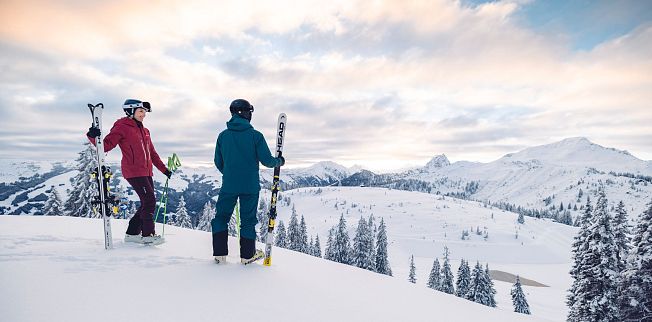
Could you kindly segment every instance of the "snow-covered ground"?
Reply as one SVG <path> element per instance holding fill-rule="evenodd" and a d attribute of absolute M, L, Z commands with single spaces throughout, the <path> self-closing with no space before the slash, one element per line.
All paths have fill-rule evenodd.
<path fill-rule="evenodd" d="M 274 262 L 270 268 L 257 264 L 245 266 L 238 264 L 236 239 L 230 239 L 230 264 L 214 265 L 211 256 L 210 233 L 171 227 L 166 228 L 167 243 L 154 247 L 122 243 L 121 239 L 127 221 L 113 220 L 115 249 L 107 251 L 103 249 L 101 220 L 65 217 L 0 216 L 0 309 L 3 321 L 147 321 L 461 321 L 547 321 L 539 318 L 513 313 L 507 309 L 493 309 L 409 283 L 402 278 L 386 276 L 281 249 L 274 249 Z"/>
<path fill-rule="evenodd" d="M 557 321 L 565 320 L 566 314 L 565 297 L 570 286 L 571 246 L 577 228 L 541 219 L 526 217 L 524 224 L 517 224 L 517 214 L 489 207 L 484 207 L 481 203 L 417 192 L 364 187 L 330 187 L 326 188 L 303 188 L 282 192 L 281 196 L 290 198 L 290 205 L 280 203 L 278 219 L 288 225 L 293 206 L 299 216 L 304 215 L 308 228 L 309 236 L 319 234 L 321 245 L 325 247 L 329 229 L 338 222 L 341 214 L 346 219 L 351 240 L 361 217 L 366 219 L 372 213 L 378 225 L 382 217 L 386 223 L 389 245 L 389 258 L 395 278 L 407 282 L 410 255 L 414 255 L 417 269 L 417 284 L 424 288 L 435 256 L 442 262 L 444 245 L 449 248 L 452 268 L 454 275 L 462 258 L 473 264 L 477 261 L 489 264 L 490 269 L 503 271 L 539 282 L 550 287 L 524 287 L 526 295 L 530 303 L 533 315 Z M 510 310 L 512 306 L 509 292 L 512 283 L 496 281 L 498 308 Z M 463 229 L 469 231 L 469 239 L 461 239 Z M 478 227 L 482 234 L 486 231 L 489 238 L 476 234 Z M 268 200 L 266 191 L 261 199 Z"/>

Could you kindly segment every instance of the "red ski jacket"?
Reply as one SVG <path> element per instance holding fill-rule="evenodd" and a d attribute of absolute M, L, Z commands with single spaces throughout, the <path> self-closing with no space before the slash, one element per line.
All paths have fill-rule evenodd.
<path fill-rule="evenodd" d="M 139 122 L 127 117 L 123 117 L 115 122 L 109 133 L 104 139 L 104 149 L 106 153 L 111 150 L 118 144 L 122 153 L 121 167 L 124 179 L 138 177 L 153 176 L 153 164 L 163 173 L 167 170 L 166 166 L 161 160 L 154 147 L 151 140 L 149 130 Z M 95 139 L 89 137 L 90 142 L 95 144 Z"/>

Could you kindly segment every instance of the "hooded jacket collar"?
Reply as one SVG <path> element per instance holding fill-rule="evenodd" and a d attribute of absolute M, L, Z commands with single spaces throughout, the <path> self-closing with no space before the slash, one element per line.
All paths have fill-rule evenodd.
<path fill-rule="evenodd" d="M 238 132 L 247 130 L 253 128 L 249 121 L 237 115 L 233 115 L 231 119 L 226 123 L 228 129 L 231 130 L 238 131 Z"/>

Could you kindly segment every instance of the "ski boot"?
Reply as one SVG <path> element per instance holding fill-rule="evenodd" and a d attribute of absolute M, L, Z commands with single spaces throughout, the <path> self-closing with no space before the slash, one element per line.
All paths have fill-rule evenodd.
<path fill-rule="evenodd" d="M 162 236 L 154 234 L 151 235 L 142 237 L 142 243 L 146 245 L 159 245 L 164 243 L 166 241 L 165 240 Z"/>
<path fill-rule="evenodd" d="M 227 256 L 214 256 L 214 261 L 215 259 L 216 264 L 226 264 L 227 262 Z"/>
<path fill-rule="evenodd" d="M 258 249 L 257 249 L 252 257 L 247 259 L 245 258 L 241 258 L 241 264 L 246 265 L 250 264 L 254 262 L 263 258 L 264 258 L 264 253 L 262 250 Z"/>
<path fill-rule="evenodd" d="M 142 238 L 142 237 L 140 234 L 136 235 L 125 234 L 124 242 L 141 243 L 143 243 Z"/>

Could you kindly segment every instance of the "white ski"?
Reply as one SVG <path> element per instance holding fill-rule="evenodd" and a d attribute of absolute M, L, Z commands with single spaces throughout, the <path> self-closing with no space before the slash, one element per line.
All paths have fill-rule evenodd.
<path fill-rule="evenodd" d="M 263 264 L 266 266 L 271 266 L 271 255 L 273 242 L 274 238 L 273 237 L 275 225 L 275 220 L 277 216 L 276 205 L 279 186 L 280 167 L 274 167 L 274 174 L 271 188 L 272 192 L 268 224 L 268 230 L 265 243 L 265 255 Z M 287 118 L 285 113 L 281 113 L 278 118 L 277 128 L 276 151 L 276 158 L 282 153 L 284 141 Z"/>
<path fill-rule="evenodd" d="M 104 157 L 105 155 L 103 145 L 102 122 L 102 113 L 104 108 L 102 103 L 95 104 L 97 105 L 88 104 L 93 120 L 93 127 L 100 129 L 100 136 L 95 139 L 95 143 L 97 155 L 97 169 L 95 173 L 98 185 L 99 196 L 95 203 L 100 207 L 103 220 L 104 228 L 105 249 L 109 249 L 113 248 L 111 225 L 110 218 L 111 212 L 109 208 L 108 185 L 111 175 L 110 169 L 104 166 Z"/>

